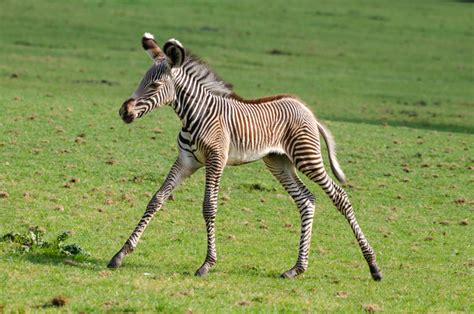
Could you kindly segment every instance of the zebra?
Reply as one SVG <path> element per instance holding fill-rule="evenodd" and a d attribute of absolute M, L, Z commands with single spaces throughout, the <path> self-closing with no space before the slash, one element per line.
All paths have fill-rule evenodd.
<path fill-rule="evenodd" d="M 142 46 L 153 60 L 153 64 L 146 73 L 135 92 L 121 106 L 119 113 L 124 122 L 130 123 L 157 108 L 169 104 L 183 123 L 177 139 L 179 153 L 164 182 L 148 203 L 145 213 L 132 233 L 121 248 L 108 263 L 108 268 L 118 268 L 126 255 L 135 249 L 140 237 L 156 212 L 160 209 L 176 187 L 199 168 L 205 167 L 205 193 L 202 211 L 207 230 L 207 253 L 204 261 L 194 274 L 198 276 L 206 275 L 217 262 L 215 235 L 215 225 L 220 178 L 226 165 L 239 165 L 262 159 L 268 169 L 294 200 L 300 212 L 301 231 L 297 261 L 294 266 L 282 274 L 282 278 L 293 278 L 307 270 L 315 204 L 315 198 L 298 176 L 297 169 L 321 187 L 336 207 L 345 217 L 353 231 L 374 280 L 379 281 L 382 275 L 377 265 L 375 254 L 359 226 L 347 194 L 327 173 L 323 164 L 319 134 L 324 138 L 328 151 L 330 166 L 334 175 L 341 183 L 345 183 L 345 176 L 337 160 L 334 140 L 329 130 L 317 120 L 308 107 L 297 96 L 285 95 L 269 96 L 248 101 L 234 93 L 231 85 L 222 80 L 203 60 L 192 54 L 176 39 L 169 39 L 161 50 L 152 34 L 146 32 L 142 38 Z"/>

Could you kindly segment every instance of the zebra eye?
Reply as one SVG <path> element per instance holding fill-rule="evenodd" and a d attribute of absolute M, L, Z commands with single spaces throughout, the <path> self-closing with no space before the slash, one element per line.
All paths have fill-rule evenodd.
<path fill-rule="evenodd" d="M 154 82 L 150 84 L 149 87 L 152 88 L 156 89 L 157 88 L 161 86 L 163 84 L 159 82 Z"/>

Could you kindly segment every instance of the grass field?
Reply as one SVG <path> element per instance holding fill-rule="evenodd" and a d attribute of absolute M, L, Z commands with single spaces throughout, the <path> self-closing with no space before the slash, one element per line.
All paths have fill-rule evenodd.
<path fill-rule="evenodd" d="M 397 312 L 473 312 L 473 306 L 474 140 L 474 5 L 468 1 L 304 1 L 292 6 L 285 1 L 244 1 L 234 2 L 194 1 L 190 4 L 173 1 L 24 1 L 2 0 L 0 4 L 0 236 L 10 232 L 25 232 L 34 225 L 44 229 L 49 240 L 67 229 L 73 233 L 68 243 L 77 243 L 91 254 L 77 259 L 40 249 L 22 253 L 18 245 L 0 241 L 0 312 L 58 311 L 53 298 L 64 300 L 63 310 L 75 312 L 128 311 L 191 312 L 351 312 L 374 311 Z M 157 111 L 128 126 L 117 116 L 121 103 L 132 93 L 150 63 L 139 43 L 143 31 L 153 32 L 159 41 L 174 37 L 204 59 L 245 98 L 280 93 L 298 94 L 331 129 L 339 146 L 339 160 L 350 182 L 346 187 L 363 230 L 376 251 L 385 279 L 374 283 L 347 223 L 316 185 L 306 181 L 318 200 L 309 270 L 296 280 L 281 280 L 278 275 L 296 262 L 300 221 L 295 205 L 260 162 L 226 169 L 221 188 L 217 224 L 218 264 L 206 278 L 192 276 L 206 254 L 206 234 L 201 212 L 204 176 L 201 170 L 180 187 L 147 229 L 136 251 L 127 257 L 122 268 L 112 272 L 104 267 L 137 224 L 152 193 L 159 187 L 176 155 L 176 137 L 180 124 L 170 107 Z"/>

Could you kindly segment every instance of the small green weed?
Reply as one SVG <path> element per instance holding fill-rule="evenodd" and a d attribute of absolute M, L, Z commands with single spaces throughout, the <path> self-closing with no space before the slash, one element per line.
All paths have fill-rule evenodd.
<path fill-rule="evenodd" d="M 65 244 L 66 240 L 72 235 L 72 231 L 66 231 L 60 234 L 50 241 L 45 241 L 45 229 L 37 226 L 29 228 L 28 232 L 24 233 L 12 232 L 6 234 L 1 237 L 1 240 L 5 242 L 10 242 L 16 244 L 18 251 L 22 253 L 31 252 L 46 251 L 53 255 L 74 256 L 90 256 L 90 254 L 79 245 L 75 243 L 71 244 Z"/>

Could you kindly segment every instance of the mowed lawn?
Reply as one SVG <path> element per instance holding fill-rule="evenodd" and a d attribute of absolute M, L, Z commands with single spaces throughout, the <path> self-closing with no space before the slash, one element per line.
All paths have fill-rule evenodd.
<path fill-rule="evenodd" d="M 43 249 L 23 253 L 18 245 L 0 241 L 0 312 L 54 311 L 58 309 L 75 312 L 129 311 L 134 312 L 330 312 L 428 312 L 473 311 L 474 142 L 474 5 L 468 1 L 301 1 L 291 4 L 286 1 L 194 1 L 190 3 L 171 1 L 23 1 L 3 0 L 0 4 L 0 236 L 10 232 L 26 233 L 34 225 L 43 229 L 49 241 L 65 230 L 73 233 L 67 243 L 77 243 L 91 255 L 78 258 L 57 255 Z M 374 282 L 346 221 L 331 204 L 318 186 L 304 179 L 318 199 L 309 268 L 305 274 L 291 281 L 278 278 L 296 261 L 299 236 L 299 216 L 295 205 L 260 162 L 226 169 L 221 187 L 217 220 L 218 264 L 206 278 L 192 275 L 206 255 L 206 233 L 201 211 L 204 177 L 202 169 L 184 183 L 153 220 L 136 249 L 115 272 L 105 267 L 138 222 L 152 193 L 159 187 L 177 154 L 176 137 L 181 124 L 170 108 L 163 108 L 128 126 L 117 116 L 121 103 L 133 92 L 151 62 L 140 46 L 142 33 L 151 31 L 160 43 L 173 36 L 206 61 L 243 96 L 249 98 L 278 93 L 296 93 L 332 131 L 338 144 L 339 160 L 349 180 L 345 187 L 355 208 L 358 221 L 375 250 L 384 276 L 382 282 Z"/>

